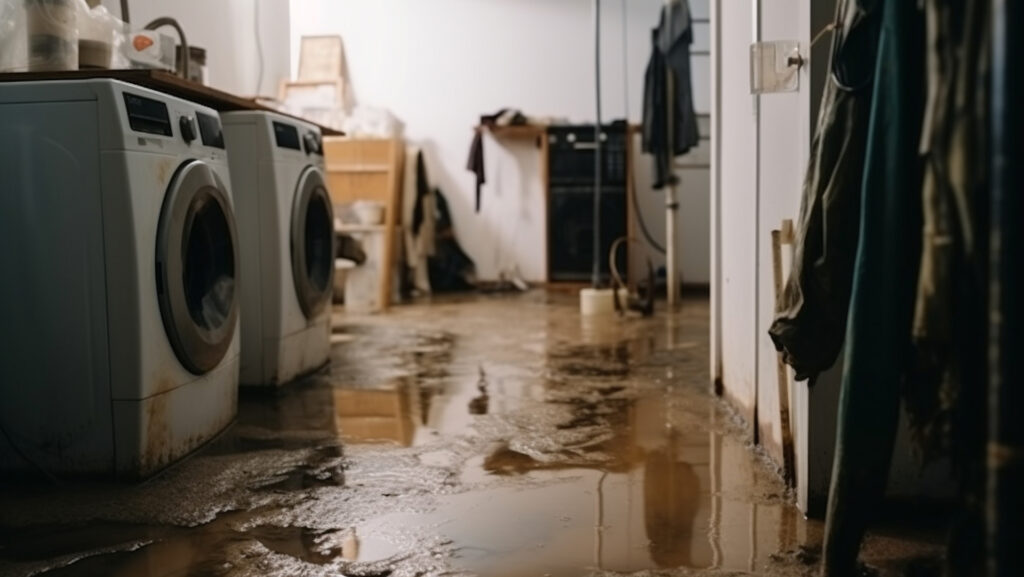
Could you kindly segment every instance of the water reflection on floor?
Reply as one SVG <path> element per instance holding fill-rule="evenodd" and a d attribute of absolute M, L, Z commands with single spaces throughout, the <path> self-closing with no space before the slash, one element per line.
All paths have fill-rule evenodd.
<path fill-rule="evenodd" d="M 722 469 L 741 468 L 749 458 L 743 445 L 713 433 L 700 438 L 677 437 L 664 444 L 646 449 L 634 467 L 622 472 L 552 467 L 524 474 L 532 486 L 509 486 L 498 483 L 442 499 L 438 509 L 429 515 L 397 515 L 378 518 L 366 528 L 374 532 L 386 532 L 396 527 L 443 531 L 457 546 L 454 564 L 480 575 L 587 575 L 590 568 L 621 572 L 677 567 L 759 571 L 771 562 L 770 555 L 795 548 L 807 534 L 796 509 L 783 503 L 766 504 L 721 497 Z M 466 477 L 479 481 L 483 461 L 470 462 Z"/>
<path fill-rule="evenodd" d="M 690 301 L 675 315 L 592 323 L 580 319 L 571 296 L 535 292 L 517 297 L 472 298 L 399 308 L 385 317 L 338 316 L 330 368 L 280 391 L 243 394 L 237 422 L 224 436 L 156 479 L 134 486 L 65 483 L 56 487 L 19 483 L 0 488 L 0 575 L 453 575 L 577 575 L 682 568 L 781 574 L 808 573 L 813 557 L 788 554 L 820 540 L 820 525 L 803 521 L 775 474 L 750 452 L 738 423 L 707 394 L 707 301 Z"/>

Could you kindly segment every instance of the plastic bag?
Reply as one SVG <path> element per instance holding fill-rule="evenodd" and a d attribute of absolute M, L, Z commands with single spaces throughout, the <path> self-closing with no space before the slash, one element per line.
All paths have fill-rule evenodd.
<path fill-rule="evenodd" d="M 0 0 L 0 72 L 50 71 L 75 70 L 82 68 L 126 68 L 128 63 L 121 50 L 127 26 L 100 4 L 93 9 L 83 0 Z"/>
<path fill-rule="evenodd" d="M 78 20 L 78 67 L 82 69 L 97 68 L 108 69 L 116 66 L 115 55 L 121 39 L 124 26 L 121 21 L 109 13 L 105 7 L 101 5 L 91 9 L 85 0 L 77 0 L 78 4 L 77 16 Z"/>
<path fill-rule="evenodd" d="M 343 131 L 350 136 L 389 138 L 396 136 L 399 131 L 398 121 L 388 109 L 363 106 L 357 106 L 351 115 L 346 118 L 342 126 Z"/>
<path fill-rule="evenodd" d="M 77 0 L 24 0 L 25 30 L 27 41 L 28 71 L 57 71 L 78 69 L 78 38 L 77 15 L 78 7 Z"/>
<path fill-rule="evenodd" d="M 27 37 L 26 39 L 24 0 L 0 0 L 0 72 L 22 72 L 28 70 Z"/>

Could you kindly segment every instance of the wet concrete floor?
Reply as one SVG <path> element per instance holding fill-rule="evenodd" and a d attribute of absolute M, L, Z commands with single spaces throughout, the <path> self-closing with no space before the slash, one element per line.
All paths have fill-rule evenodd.
<path fill-rule="evenodd" d="M 822 531 L 821 523 L 804 520 L 771 465 L 749 446 L 742 424 L 708 394 L 708 308 L 706 300 L 688 300 L 677 314 L 593 323 L 579 317 L 573 295 L 535 291 L 525 295 L 459 298 L 401 307 L 386 315 L 362 317 L 337 314 L 330 366 L 318 374 L 273 393 L 242 393 L 237 423 L 193 457 L 139 485 L 25 482 L 0 485 L 0 576 L 220 576 L 419 575 L 564 576 L 628 574 L 813 574 Z M 934 525 L 924 528 L 892 526 L 868 537 L 864 557 L 885 575 L 901 575 L 934 563 L 943 534 Z"/>

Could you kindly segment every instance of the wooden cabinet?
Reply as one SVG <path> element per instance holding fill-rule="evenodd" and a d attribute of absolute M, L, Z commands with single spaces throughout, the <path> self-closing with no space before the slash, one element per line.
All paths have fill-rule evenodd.
<path fill-rule="evenodd" d="M 324 138 L 325 161 L 331 196 L 335 204 L 347 204 L 361 200 L 379 201 L 386 206 L 385 222 L 394 219 L 393 223 L 398 223 L 400 218 L 397 202 L 400 196 L 401 176 L 404 157 L 404 142 L 398 139 L 365 139 L 341 137 Z"/>
<path fill-rule="evenodd" d="M 380 266 L 380 308 L 386 309 L 391 302 L 393 275 L 397 262 L 398 246 L 395 241 L 397 228 L 401 223 L 401 195 L 405 145 L 401 139 L 383 139 L 332 137 L 324 139 L 324 148 L 328 188 L 337 213 L 341 215 L 344 206 L 360 201 L 372 201 L 381 203 L 384 207 L 383 236 L 387 262 Z"/>

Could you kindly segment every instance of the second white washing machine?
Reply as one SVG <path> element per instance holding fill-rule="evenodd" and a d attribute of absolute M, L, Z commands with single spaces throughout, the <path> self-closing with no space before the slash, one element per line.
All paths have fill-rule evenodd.
<path fill-rule="evenodd" d="M 329 361 L 334 262 L 334 236 L 332 203 L 326 188 L 320 131 L 316 126 L 275 113 L 259 111 L 242 111 L 221 114 L 234 193 L 241 262 L 241 358 L 240 383 L 249 386 L 273 386 L 287 383 L 324 366 Z"/>

